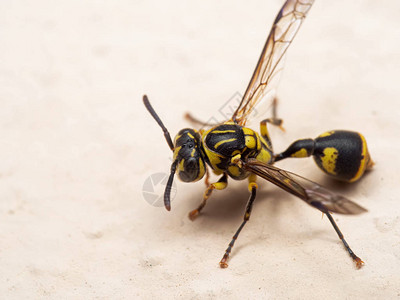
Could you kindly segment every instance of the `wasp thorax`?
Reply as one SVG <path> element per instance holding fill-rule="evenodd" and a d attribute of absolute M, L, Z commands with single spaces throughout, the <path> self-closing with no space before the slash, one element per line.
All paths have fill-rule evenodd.
<path fill-rule="evenodd" d="M 200 148 L 200 134 L 195 130 L 186 128 L 179 131 L 179 132 L 175 138 L 174 157 L 174 161 L 177 160 L 178 161 L 177 170 L 178 177 L 185 182 L 191 182 L 199 180 L 203 177 L 205 173 L 205 169 L 204 160 L 201 153 Z"/>

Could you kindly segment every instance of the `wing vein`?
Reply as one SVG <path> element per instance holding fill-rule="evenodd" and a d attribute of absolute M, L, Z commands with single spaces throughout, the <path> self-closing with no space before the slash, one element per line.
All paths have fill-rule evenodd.
<path fill-rule="evenodd" d="M 277 81 L 278 81 L 278 75 L 283 68 L 283 64 L 286 53 L 293 40 L 296 35 L 314 0 L 305 1 L 293 0 L 287 0 L 279 12 L 272 27 L 248 86 L 242 99 L 238 107 L 232 116 L 232 120 L 238 124 L 244 126 L 249 115 L 258 102 L 268 93 L 275 90 Z"/>

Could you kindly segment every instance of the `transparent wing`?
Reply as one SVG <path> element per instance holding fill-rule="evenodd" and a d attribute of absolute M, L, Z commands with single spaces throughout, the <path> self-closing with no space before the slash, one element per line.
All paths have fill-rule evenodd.
<path fill-rule="evenodd" d="M 269 94 L 275 90 L 277 84 L 278 74 L 282 71 L 284 58 L 287 50 L 293 40 L 309 10 L 315 0 L 287 0 L 279 12 L 275 20 L 264 47 L 252 77 L 244 95 L 237 109 L 231 119 L 240 125 L 244 126 L 247 118 L 256 104 L 262 99 L 264 95 Z"/>
<path fill-rule="evenodd" d="M 249 159 L 248 161 L 242 162 L 243 168 L 271 182 L 279 187 L 303 200 L 312 206 L 321 210 L 327 209 L 328 211 L 343 214 L 359 214 L 367 211 L 367 210 L 350 200 L 321 186 L 316 183 L 298 175 L 258 161 L 254 159 Z"/>

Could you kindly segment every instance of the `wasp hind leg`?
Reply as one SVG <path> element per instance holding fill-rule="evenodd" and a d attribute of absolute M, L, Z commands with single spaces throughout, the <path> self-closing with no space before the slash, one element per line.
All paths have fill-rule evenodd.
<path fill-rule="evenodd" d="M 282 119 L 278 118 L 277 117 L 276 109 L 277 105 L 277 98 L 274 98 L 272 105 L 272 118 L 268 118 L 260 122 L 260 132 L 262 137 L 264 138 L 268 145 L 271 150 L 272 148 L 272 144 L 271 140 L 267 126 L 267 122 L 275 126 L 278 126 L 282 131 L 286 131 L 285 130 L 282 125 L 283 121 Z"/>
<path fill-rule="evenodd" d="M 283 121 L 281 118 L 277 118 L 277 110 L 278 100 L 276 97 L 273 99 L 272 106 L 272 118 L 268 119 L 270 123 L 274 125 L 279 127 L 282 131 L 286 131 L 285 130 L 282 125 Z"/>
<path fill-rule="evenodd" d="M 343 235 L 333 218 L 329 211 L 324 205 L 319 202 L 311 202 L 312 207 L 313 206 L 325 214 L 328 218 L 335 230 L 338 236 L 343 243 L 345 247 L 349 254 L 356 264 L 356 266 L 359 270 L 364 264 L 364 263 L 353 251 L 345 240 Z"/>
<path fill-rule="evenodd" d="M 225 172 L 224 174 L 217 182 L 210 184 L 204 193 L 202 202 L 200 204 L 197 209 L 192 210 L 189 214 L 189 219 L 193 221 L 199 214 L 206 204 L 207 200 L 211 196 L 212 192 L 214 189 L 221 190 L 225 189 L 227 186 L 227 175 Z"/>
<path fill-rule="evenodd" d="M 229 258 L 229 256 L 236 241 L 240 233 L 244 226 L 250 218 L 251 213 L 253 204 L 256 197 L 256 193 L 258 186 L 256 182 L 256 176 L 252 174 L 249 178 L 249 183 L 248 188 L 251 193 L 250 197 L 247 204 L 243 222 L 241 224 L 234 235 L 226 250 L 224 255 L 219 264 L 221 268 L 225 268 L 229 267 L 227 262 Z"/>

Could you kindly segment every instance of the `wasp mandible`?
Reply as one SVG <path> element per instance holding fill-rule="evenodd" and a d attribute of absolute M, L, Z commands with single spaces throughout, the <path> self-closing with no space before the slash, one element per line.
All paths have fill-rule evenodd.
<path fill-rule="evenodd" d="M 170 193 L 175 173 L 183 182 L 195 182 L 206 176 L 206 185 L 209 173 L 207 166 L 211 167 L 213 173 L 222 177 L 216 182 L 209 184 L 198 207 L 189 213 L 189 217 L 192 221 L 198 216 L 214 190 L 224 190 L 227 186 L 228 177 L 237 180 L 248 179 L 248 187 L 250 195 L 244 214 L 244 219 L 234 235 L 219 264 L 221 268 L 226 268 L 228 259 L 237 238 L 250 217 L 258 186 L 256 182 L 257 176 L 265 179 L 301 199 L 327 216 L 349 254 L 359 269 L 364 263 L 351 249 L 330 213 L 351 214 L 359 214 L 367 210 L 343 196 L 333 192 L 303 177 L 273 166 L 274 162 L 290 157 L 305 157 L 312 156 L 320 169 L 336 179 L 351 182 L 358 180 L 373 164 L 369 154 L 365 139 L 360 133 L 341 130 L 337 130 L 325 132 L 315 139 L 302 139 L 294 142 L 282 153 L 274 154 L 267 124 L 281 126 L 282 120 L 275 116 L 276 99 L 273 103 L 273 116 L 260 122 L 260 133 L 246 127 L 246 122 L 253 109 L 263 97 L 274 89 L 273 81 L 282 70 L 284 57 L 313 3 L 313 0 L 287 0 L 277 15 L 248 86 L 238 107 L 230 119 L 207 130 L 197 130 L 189 128 L 180 129 L 173 142 L 168 131 L 151 105 L 146 95 L 143 96 L 144 105 L 162 129 L 166 140 L 173 153 L 173 162 L 164 195 L 165 209 L 170 210 Z"/>

